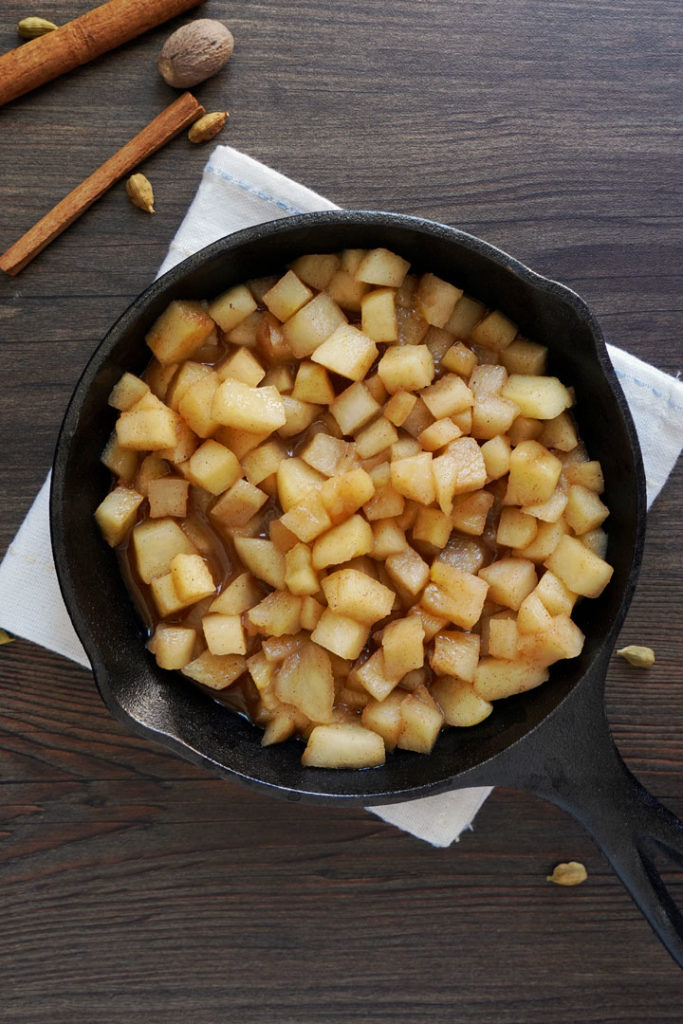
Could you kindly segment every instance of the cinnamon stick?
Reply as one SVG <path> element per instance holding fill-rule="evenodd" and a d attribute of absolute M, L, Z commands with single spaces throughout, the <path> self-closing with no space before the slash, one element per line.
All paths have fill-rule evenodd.
<path fill-rule="evenodd" d="M 127 42 L 154 27 L 198 5 L 202 0 L 110 0 L 105 4 L 54 30 L 0 56 L 0 107 L 39 86 Z"/>
<path fill-rule="evenodd" d="M 0 257 L 0 269 L 13 276 L 17 274 L 114 184 L 204 113 L 204 109 L 190 93 L 185 92 L 134 137 L 64 198 Z"/>

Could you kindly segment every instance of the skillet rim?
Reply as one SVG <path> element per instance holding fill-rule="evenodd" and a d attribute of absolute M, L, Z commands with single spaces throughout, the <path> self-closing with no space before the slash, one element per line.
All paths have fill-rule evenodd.
<path fill-rule="evenodd" d="M 633 555 L 613 621 L 601 645 L 603 650 L 616 635 L 631 601 L 641 559 L 644 535 L 645 489 L 641 455 L 631 414 L 611 363 L 600 326 L 586 302 L 570 288 L 536 272 L 501 249 L 472 234 L 422 217 L 379 211 L 353 210 L 329 210 L 275 219 L 223 237 L 179 263 L 138 295 L 110 328 L 89 359 L 75 387 L 64 416 L 55 451 L 50 496 L 50 523 L 53 549 L 59 584 L 72 622 L 91 661 L 97 687 L 111 714 L 137 735 L 155 739 L 185 759 L 252 786 L 296 800 L 382 804 L 406 800 L 472 784 L 470 768 L 425 783 L 405 781 L 412 773 L 407 769 L 401 782 L 387 790 L 366 790 L 356 784 L 378 770 L 347 770 L 301 769 L 301 785 L 280 785 L 222 763 L 178 736 L 147 721 L 140 720 L 124 708 L 110 688 L 110 672 L 75 589 L 66 550 L 64 475 L 79 414 L 99 369 L 104 366 L 131 323 L 136 321 L 159 297 L 175 287 L 199 267 L 250 244 L 308 227 L 315 229 L 338 224 L 374 230 L 389 226 L 429 235 L 446 242 L 460 244 L 505 271 L 513 273 L 534 290 L 568 306 L 587 327 L 600 372 L 616 402 L 628 440 L 635 473 L 635 520 Z M 559 713 L 569 696 L 587 688 L 592 668 L 601 668 L 597 652 L 587 670 L 570 686 L 569 691 L 520 736 L 502 747 L 503 753 L 512 750 Z M 496 754 L 476 763 L 480 768 L 498 759 Z"/>

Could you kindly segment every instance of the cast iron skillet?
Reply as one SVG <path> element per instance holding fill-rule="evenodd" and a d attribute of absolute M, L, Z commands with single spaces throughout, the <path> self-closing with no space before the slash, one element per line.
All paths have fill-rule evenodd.
<path fill-rule="evenodd" d="M 386 213 L 329 211 L 293 217 L 254 227 L 220 240 L 179 265 L 147 289 L 122 316 L 96 350 L 74 392 L 63 423 L 55 454 L 51 498 L 51 527 L 56 566 L 67 608 L 91 662 L 101 695 L 114 716 L 139 735 L 150 736 L 183 757 L 227 777 L 294 800 L 371 805 L 402 801 L 469 786 L 502 785 L 526 789 L 566 809 L 588 829 L 671 954 L 683 965 L 683 917 L 664 887 L 653 858 L 664 852 L 683 865 L 683 824 L 644 790 L 623 763 L 611 739 L 603 705 L 604 680 L 613 645 L 633 593 L 642 549 L 645 504 L 643 471 L 635 431 L 595 319 L 580 298 L 566 288 L 537 275 L 501 251 L 472 236 L 429 221 Z M 601 598 L 579 604 L 575 617 L 588 637 L 581 657 L 553 666 L 550 681 L 537 690 L 500 702 L 490 717 L 472 729 L 445 731 L 430 757 L 401 751 L 389 756 L 386 766 L 360 771 L 302 768 L 298 741 L 261 749 L 260 731 L 186 682 L 179 674 L 160 671 L 144 648 L 145 632 L 121 579 L 114 554 L 102 541 L 92 515 L 109 486 L 109 475 L 98 459 L 115 421 L 107 402 L 109 391 L 124 370 L 142 372 L 150 356 L 142 339 L 153 321 L 173 298 L 204 298 L 251 277 L 275 273 L 297 254 L 376 246 L 397 250 L 419 270 L 431 270 L 512 317 L 525 335 L 550 346 L 550 371 L 576 388 L 578 425 L 592 457 L 601 460 L 606 476 L 605 499 L 610 508 L 608 558 L 616 571 Z"/>

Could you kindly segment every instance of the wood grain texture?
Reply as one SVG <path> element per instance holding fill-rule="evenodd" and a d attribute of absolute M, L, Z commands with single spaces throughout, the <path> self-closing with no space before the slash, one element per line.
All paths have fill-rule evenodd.
<path fill-rule="evenodd" d="M 0 1021 L 20 1024 L 234 1022 L 468 1022 L 511 1024 L 679 1024 L 682 974 L 668 958 L 589 839 L 571 819 L 529 795 L 498 789 L 457 847 L 436 851 L 361 811 L 281 803 L 211 777 L 128 733 L 109 717 L 87 672 L 20 640 L 0 649 L 0 978 Z M 334 5 L 207 0 L 195 14 L 226 19 L 236 38 L 235 54 L 224 72 L 195 91 L 206 110 L 230 109 L 229 128 L 218 138 L 298 179 L 342 205 L 420 214 L 470 230 L 579 291 L 596 312 L 610 341 L 675 374 L 681 367 L 681 260 L 680 39 L 683 17 L 678 0 L 557 0 L 427 0 L 340 0 Z M 0 552 L 8 546 L 44 476 L 67 398 L 98 339 L 153 276 L 196 188 L 211 147 L 192 146 L 181 136 L 141 167 L 154 185 L 157 213 L 152 219 L 130 205 L 121 184 L 109 192 L 16 279 L 0 278 L 0 332 L 4 353 L 0 440 L 3 456 Z M 175 96 L 153 70 L 164 39 L 188 14 L 0 109 L 0 252 Z M 641 581 L 620 640 L 653 646 L 658 663 L 645 674 L 613 658 L 607 685 L 608 714 L 621 752 L 638 777 L 673 810 L 683 814 L 683 643 L 681 636 L 683 471 L 679 467 L 651 512 Z M 544 881 L 553 864 L 582 859 L 590 872 L 586 885 L 565 891 Z M 5 0 L 0 15 L 0 51 L 17 45 L 14 24 L 28 12 L 17 0 Z M 56 0 L 48 16 L 60 23 L 87 11 L 89 0 Z M 682 903 L 683 876 L 672 869 L 666 877 Z"/>

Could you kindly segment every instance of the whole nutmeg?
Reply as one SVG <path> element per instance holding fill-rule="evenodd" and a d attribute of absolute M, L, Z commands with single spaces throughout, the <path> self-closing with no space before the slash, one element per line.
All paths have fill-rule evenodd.
<path fill-rule="evenodd" d="M 231 56 L 234 46 L 234 39 L 229 29 L 221 22 L 211 19 L 198 19 L 175 31 L 167 40 L 163 47 L 157 66 L 166 83 L 176 88 L 189 88 L 215 75 Z"/>

